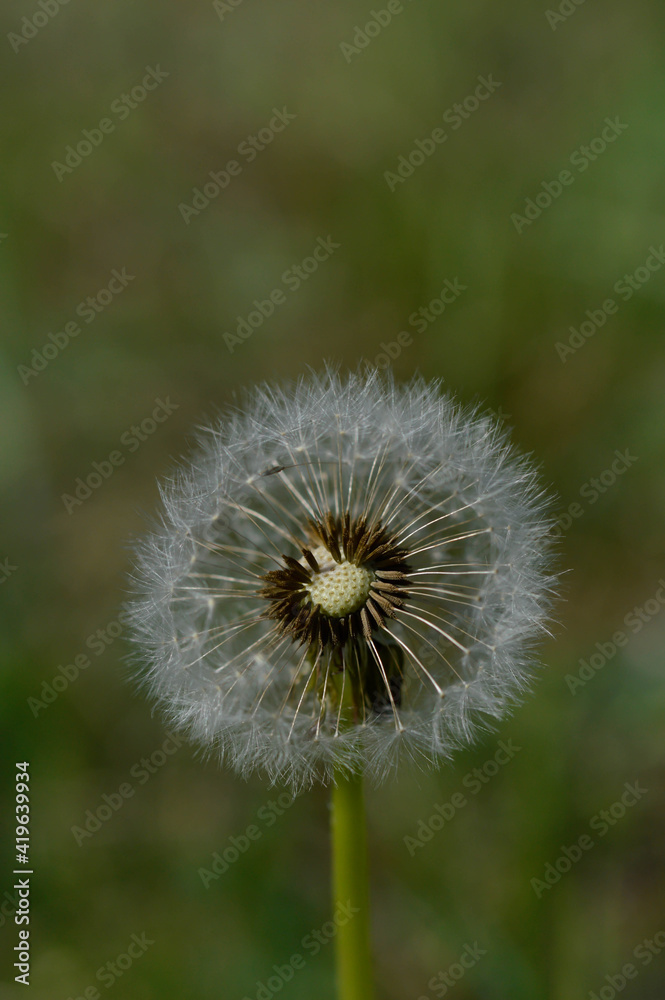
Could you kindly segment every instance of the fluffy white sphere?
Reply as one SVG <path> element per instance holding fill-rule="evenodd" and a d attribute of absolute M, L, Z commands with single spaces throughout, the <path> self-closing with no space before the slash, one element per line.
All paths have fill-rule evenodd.
<path fill-rule="evenodd" d="M 551 584 L 544 499 L 531 464 L 516 454 L 494 419 L 461 409 L 437 384 L 418 380 L 401 387 L 376 372 L 344 378 L 328 371 L 285 390 L 267 385 L 252 390 L 242 410 L 231 413 L 202 436 L 198 452 L 164 489 L 161 525 L 138 546 L 136 579 L 139 595 L 129 611 L 145 679 L 173 724 L 247 774 L 256 768 L 297 788 L 332 777 L 339 768 L 384 777 L 402 754 L 431 763 L 448 756 L 488 716 L 501 717 L 526 685 L 533 670 L 532 642 L 544 632 Z"/>

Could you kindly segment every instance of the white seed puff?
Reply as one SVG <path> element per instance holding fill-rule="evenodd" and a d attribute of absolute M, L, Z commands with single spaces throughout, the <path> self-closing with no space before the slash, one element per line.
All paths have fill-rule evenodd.
<path fill-rule="evenodd" d="M 403 387 L 377 372 L 342 377 L 329 370 L 303 378 L 287 390 L 265 384 L 249 392 L 244 408 L 230 413 L 202 435 L 197 453 L 162 490 L 163 507 L 157 528 L 138 544 L 135 577 L 137 593 L 129 611 L 143 678 L 173 725 L 247 775 L 256 768 L 298 789 L 345 769 L 383 778 L 403 755 L 433 764 L 470 739 L 483 720 L 504 715 L 533 674 L 532 643 L 544 633 L 553 581 L 549 571 L 547 506 L 530 462 L 516 454 L 495 420 L 461 408 L 435 384 L 416 379 Z"/>

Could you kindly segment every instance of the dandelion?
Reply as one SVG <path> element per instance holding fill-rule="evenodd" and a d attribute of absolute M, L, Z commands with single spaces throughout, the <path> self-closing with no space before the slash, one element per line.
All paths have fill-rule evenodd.
<path fill-rule="evenodd" d="M 198 456 L 164 492 L 163 526 L 142 545 L 137 573 L 144 598 L 133 607 L 134 632 L 148 654 L 148 683 L 175 725 L 185 727 L 197 742 L 215 746 L 245 775 L 256 767 L 299 788 L 348 768 L 382 778 L 403 754 L 432 763 L 472 736 L 480 714 L 499 717 L 529 679 L 531 641 L 542 631 L 548 582 L 543 542 L 548 528 L 531 466 L 515 456 L 492 419 L 465 413 L 434 385 L 419 380 L 400 389 L 374 375 L 342 379 L 331 373 L 302 380 L 291 393 L 265 386 L 252 393 L 246 409 L 208 431 Z"/>
<path fill-rule="evenodd" d="M 417 379 L 402 387 L 375 372 L 341 377 L 331 371 L 302 379 L 289 391 L 265 385 L 254 390 L 243 407 L 204 432 L 196 455 L 164 490 L 161 523 L 139 548 L 136 576 L 141 595 L 132 608 L 133 629 L 146 664 L 144 678 L 174 727 L 184 728 L 198 744 L 217 751 L 244 776 L 256 769 L 299 790 L 317 781 L 334 781 L 339 832 L 336 860 L 340 895 L 364 877 L 358 869 L 359 776 L 382 780 L 403 757 L 433 765 L 472 739 L 478 727 L 504 715 L 527 686 L 533 673 L 533 643 L 544 633 L 552 581 L 548 568 L 546 504 L 530 462 L 517 454 L 494 419 L 462 409 L 436 384 Z M 344 991 L 342 996 L 371 995 L 366 965 L 364 986 Z"/>

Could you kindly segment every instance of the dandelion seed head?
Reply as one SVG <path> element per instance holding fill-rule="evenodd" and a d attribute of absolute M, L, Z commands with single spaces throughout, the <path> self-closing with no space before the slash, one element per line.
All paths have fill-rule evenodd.
<path fill-rule="evenodd" d="M 257 769 L 296 788 L 330 779 L 336 770 L 363 771 L 380 781 L 403 758 L 433 763 L 447 758 L 493 718 L 501 718 L 527 687 L 534 671 L 533 643 L 544 634 L 554 579 L 549 570 L 547 503 L 530 462 L 516 453 L 494 419 L 461 408 L 436 384 L 417 379 L 402 387 L 376 372 L 344 378 L 329 370 L 286 389 L 265 385 L 252 390 L 243 406 L 203 432 L 197 452 L 163 488 L 160 525 L 138 544 L 135 579 L 138 595 L 129 610 L 143 678 L 172 723 L 246 775 Z"/>

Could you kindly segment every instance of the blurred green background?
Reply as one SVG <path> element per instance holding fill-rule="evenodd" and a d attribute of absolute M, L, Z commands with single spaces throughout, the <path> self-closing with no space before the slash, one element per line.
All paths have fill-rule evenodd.
<path fill-rule="evenodd" d="M 486 952 L 449 992 L 459 1000 L 570 1000 L 604 990 L 626 962 L 638 969 L 622 995 L 655 1000 L 665 994 L 665 956 L 638 947 L 664 930 L 663 611 L 664 394 L 665 242 L 663 8 L 652 1 L 543 5 L 524 2 L 447 5 L 429 0 L 387 4 L 237 1 L 233 4 L 8 2 L 3 7 L 0 246 L 4 271 L 2 306 L 2 669 L 0 783 L 5 795 L 0 922 L 2 1000 L 25 995 L 13 979 L 13 762 L 28 759 L 32 770 L 32 977 L 33 1000 L 80 998 L 91 984 L 122 998 L 256 998 L 259 988 L 329 917 L 328 797 L 322 789 L 300 796 L 225 873 L 205 887 L 199 873 L 283 791 L 239 780 L 183 747 L 171 756 L 159 755 L 168 733 L 127 679 L 125 641 L 114 624 L 126 593 L 129 545 L 158 501 L 157 481 L 188 448 L 191 428 L 231 401 L 238 387 L 266 378 L 290 379 L 330 358 L 351 369 L 390 350 L 395 377 L 438 376 L 465 402 L 479 401 L 509 423 L 519 446 L 534 453 L 558 499 L 565 596 L 534 695 L 500 729 L 439 773 L 410 773 L 368 795 L 379 997 L 412 1000 L 444 995 L 441 977 L 474 944 Z M 553 886 L 538 893 L 533 883 L 636 781 L 648 791 Z M 279 992 L 285 998 L 333 997 L 333 946 L 326 945 Z M 412 857 L 403 841 L 457 792 L 466 793 L 465 806 Z M 464 777 L 493 758 L 500 738 L 521 751 L 474 795 Z M 127 781 L 135 792 L 90 836 L 77 843 L 76 829 Z M 274 311 L 239 345 L 226 336 L 277 288 L 284 293 Z M 96 973 L 126 951 L 133 933 L 154 942 L 117 978 Z M 196 214 L 183 207 L 232 159 L 240 167 Z M 311 255 L 320 238 L 340 245 L 297 287 L 292 268 Z M 465 288 L 431 323 L 412 316 L 440 296 L 447 280 Z M 80 503 L 66 499 L 113 452 L 117 466 Z M 275 109 L 295 116 L 286 126 L 244 146 L 274 119 Z M 83 653 L 91 665 L 65 684 L 62 671 Z M 598 669 L 584 686 L 569 681 L 593 655 Z M 501 84 L 482 100 L 473 99 L 480 75 Z M 163 422 L 150 422 L 158 399 L 172 411 Z M 607 644 L 620 629 L 629 639 L 615 654 Z M 106 292 L 114 270 L 134 277 Z M 625 125 L 609 142 L 606 119 Z M 141 782 L 143 757 L 155 772 Z M 625 472 L 612 463 L 628 449 Z"/>

